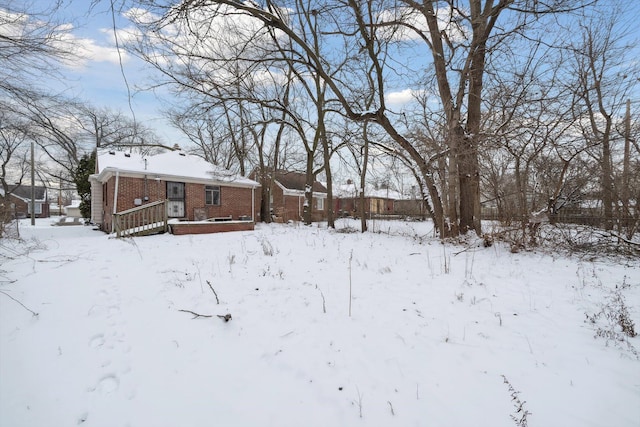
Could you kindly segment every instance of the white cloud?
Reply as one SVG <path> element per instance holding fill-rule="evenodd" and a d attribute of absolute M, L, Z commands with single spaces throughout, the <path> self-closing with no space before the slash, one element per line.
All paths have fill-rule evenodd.
<path fill-rule="evenodd" d="M 139 8 L 131 8 L 125 12 L 124 11 L 124 16 L 128 19 L 139 24 L 150 24 L 159 20 L 161 17 L 145 9 Z"/>
<path fill-rule="evenodd" d="M 422 40 L 421 35 L 415 32 L 418 31 L 430 39 L 426 19 L 422 13 L 415 9 L 399 7 L 395 9 L 383 11 L 378 18 L 379 22 L 402 22 L 416 29 L 415 31 L 403 26 L 399 26 L 387 29 L 389 35 L 394 39 L 399 41 Z M 440 31 L 445 31 L 451 41 L 461 42 L 468 39 L 470 35 L 470 29 L 465 26 L 466 22 L 463 21 L 457 11 L 451 11 L 445 8 L 437 8 L 436 14 Z"/>
<path fill-rule="evenodd" d="M 95 40 L 87 38 L 78 38 L 68 32 L 66 36 L 61 42 L 73 47 L 74 54 L 78 56 L 72 60 L 68 60 L 64 61 L 64 65 L 69 68 L 76 69 L 81 69 L 86 67 L 89 62 L 106 62 L 115 64 L 119 64 L 121 58 L 124 63 L 131 57 L 121 48 L 119 53 L 115 46 L 101 45 Z"/>
<path fill-rule="evenodd" d="M 13 13 L 0 8 L 0 35 L 17 38 L 23 37 L 25 34 L 48 38 L 49 47 L 58 50 L 62 55 L 58 58 L 63 67 L 76 70 L 85 68 L 90 61 L 119 63 L 118 53 L 113 42 L 109 45 L 100 43 L 95 39 L 77 37 L 74 33 L 75 27 L 70 23 L 65 23 L 52 27 L 46 22 L 31 18 L 28 14 Z M 129 57 L 121 51 L 123 61 Z"/>
<path fill-rule="evenodd" d="M 411 89 L 406 89 L 396 92 L 392 92 L 387 94 L 385 99 L 388 104 L 397 106 L 406 104 L 414 100 L 419 95 L 423 93 L 423 91 L 419 91 Z"/>
<path fill-rule="evenodd" d="M 164 22 L 157 28 L 153 27 L 156 22 L 161 21 L 162 17 L 140 8 L 129 9 L 123 15 L 135 25 L 118 31 L 118 37 L 122 44 L 133 43 L 144 44 L 149 59 L 166 68 L 177 67 L 181 69 L 188 67 L 193 73 L 205 76 L 205 81 L 214 78 L 220 81 L 235 78 L 237 73 L 245 70 L 226 69 L 224 61 L 216 61 L 215 58 L 226 58 L 239 57 L 238 63 L 250 70 L 255 84 L 259 86 L 269 86 L 285 80 L 276 70 L 253 69 L 254 59 L 259 57 L 272 45 L 272 40 L 261 21 L 247 14 L 237 13 L 224 13 L 225 6 L 218 7 L 189 9 L 187 18 L 181 17 L 170 22 Z"/>

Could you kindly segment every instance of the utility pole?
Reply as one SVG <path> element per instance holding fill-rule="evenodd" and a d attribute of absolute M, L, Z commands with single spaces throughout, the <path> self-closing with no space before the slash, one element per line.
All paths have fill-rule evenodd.
<path fill-rule="evenodd" d="M 31 212 L 31 225 L 35 227 L 35 172 L 34 149 L 34 142 L 32 139 L 31 144 L 31 198 L 30 202 Z"/>
<path fill-rule="evenodd" d="M 61 171 L 59 183 L 58 202 L 58 216 L 62 216 L 62 188 L 63 183 L 62 182 L 62 171 Z"/>

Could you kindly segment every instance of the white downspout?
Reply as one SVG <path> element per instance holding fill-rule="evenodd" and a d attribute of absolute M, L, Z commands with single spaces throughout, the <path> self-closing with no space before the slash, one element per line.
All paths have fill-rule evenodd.
<path fill-rule="evenodd" d="M 113 211 L 111 221 L 111 233 L 113 233 L 115 228 L 114 221 L 114 216 L 117 212 L 117 201 L 118 197 L 119 179 L 119 171 L 116 171 L 116 177 L 114 195 Z"/>
<path fill-rule="evenodd" d="M 251 188 L 252 192 L 252 212 L 251 210 L 252 215 L 252 219 L 255 225 L 256 221 L 255 214 L 255 187 L 253 187 Z"/>

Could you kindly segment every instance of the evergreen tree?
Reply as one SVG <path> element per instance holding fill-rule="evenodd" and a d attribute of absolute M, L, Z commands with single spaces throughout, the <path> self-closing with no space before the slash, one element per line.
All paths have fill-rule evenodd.
<path fill-rule="evenodd" d="M 89 175 L 95 173 L 96 150 L 95 150 L 89 155 L 84 155 L 80 160 L 78 166 L 73 173 L 73 180 L 76 185 L 77 191 L 81 199 L 80 210 L 83 218 L 90 218 L 91 214 L 91 185 L 89 181 Z"/>

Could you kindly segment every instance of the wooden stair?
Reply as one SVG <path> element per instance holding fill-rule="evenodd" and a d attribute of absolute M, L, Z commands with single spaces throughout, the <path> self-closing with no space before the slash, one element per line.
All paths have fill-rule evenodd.
<path fill-rule="evenodd" d="M 164 233 L 168 231 L 168 218 L 166 204 L 166 200 L 162 200 L 140 206 L 117 213 L 113 215 L 114 229 L 117 238 L 124 237 L 143 236 Z"/>

